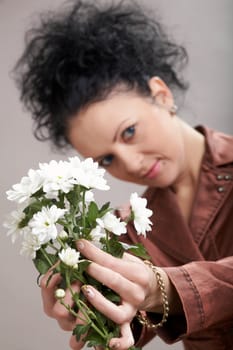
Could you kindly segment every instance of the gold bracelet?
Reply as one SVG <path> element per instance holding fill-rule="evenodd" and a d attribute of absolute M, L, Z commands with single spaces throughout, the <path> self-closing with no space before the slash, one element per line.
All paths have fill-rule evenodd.
<path fill-rule="evenodd" d="M 159 323 L 155 324 L 150 321 L 147 317 L 139 313 L 137 314 L 137 318 L 140 323 L 148 328 L 153 329 L 155 329 L 159 327 L 162 327 L 165 322 L 167 322 L 169 311 L 169 307 L 168 298 L 165 287 L 165 284 L 162 277 L 160 273 L 157 269 L 150 261 L 146 260 L 145 259 L 144 263 L 151 268 L 156 278 L 158 285 L 162 295 L 163 307 L 163 314 L 162 319 Z"/>

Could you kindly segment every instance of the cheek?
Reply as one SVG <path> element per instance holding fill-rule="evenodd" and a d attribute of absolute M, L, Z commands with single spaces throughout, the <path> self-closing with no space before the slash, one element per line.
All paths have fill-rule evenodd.
<path fill-rule="evenodd" d="M 111 168 L 105 168 L 106 172 L 110 174 L 113 177 L 119 180 L 126 181 L 133 181 L 132 179 L 126 171 L 126 169 L 122 166 L 117 165 L 119 166 Z"/>
<path fill-rule="evenodd" d="M 126 179 L 125 178 L 125 174 L 124 169 L 120 169 L 119 167 L 115 168 L 112 169 L 110 167 L 109 169 L 107 168 L 105 168 L 106 172 L 110 174 L 112 177 L 122 180 Z"/>
<path fill-rule="evenodd" d="M 172 148 L 172 159 L 177 169 L 177 172 L 182 172 L 185 166 L 185 151 L 184 147 L 180 144 L 175 144 L 171 146 Z"/>

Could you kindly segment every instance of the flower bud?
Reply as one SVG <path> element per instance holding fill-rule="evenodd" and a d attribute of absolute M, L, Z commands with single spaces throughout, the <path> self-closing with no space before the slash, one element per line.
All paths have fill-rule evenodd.
<path fill-rule="evenodd" d="M 68 237 L 68 235 L 66 231 L 65 230 L 61 230 L 63 231 L 60 231 L 58 235 L 60 239 L 61 239 L 65 241 Z"/>
<path fill-rule="evenodd" d="M 63 299 L 65 297 L 65 293 L 66 294 L 64 289 L 60 288 L 56 290 L 55 293 L 55 297 L 58 299 Z"/>

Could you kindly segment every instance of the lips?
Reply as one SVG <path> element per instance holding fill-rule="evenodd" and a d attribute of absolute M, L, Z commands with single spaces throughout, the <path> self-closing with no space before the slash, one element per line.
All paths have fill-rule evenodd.
<path fill-rule="evenodd" d="M 149 179 L 153 179 L 154 178 L 158 175 L 160 168 L 160 162 L 158 159 L 149 170 L 146 174 L 145 177 Z"/>

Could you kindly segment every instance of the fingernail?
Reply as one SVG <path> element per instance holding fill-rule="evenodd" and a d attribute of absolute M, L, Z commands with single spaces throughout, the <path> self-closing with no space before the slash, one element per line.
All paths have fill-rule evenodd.
<path fill-rule="evenodd" d="M 95 295 L 93 291 L 87 286 L 85 285 L 81 287 L 81 289 L 84 294 L 87 298 L 93 298 Z"/>
<path fill-rule="evenodd" d="M 82 250 L 84 247 L 84 243 L 82 241 L 78 241 L 77 246 L 79 250 Z"/>

